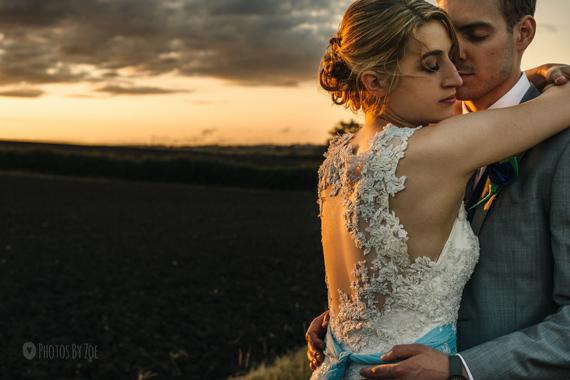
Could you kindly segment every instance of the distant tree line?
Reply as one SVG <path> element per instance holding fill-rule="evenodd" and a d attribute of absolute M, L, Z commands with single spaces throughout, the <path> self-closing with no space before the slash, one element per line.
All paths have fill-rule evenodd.
<path fill-rule="evenodd" d="M 78 152 L 70 153 L 43 149 L 23 150 L 0 149 L 0 170 L 43 174 L 93 178 L 108 178 L 124 180 L 132 180 L 235 187 L 287 190 L 312 190 L 316 189 L 318 179 L 317 174 L 320 159 L 311 165 L 306 164 L 300 165 L 259 167 L 252 164 L 231 162 L 231 158 L 222 157 L 207 159 L 196 157 L 172 156 L 155 156 L 133 157 L 115 156 L 111 154 L 82 153 Z"/>
<path fill-rule="evenodd" d="M 142 154 L 131 154 L 121 153 L 124 148 L 103 147 L 98 151 L 80 146 L 52 147 L 35 144 L 18 148 L 18 144 L 0 144 L 0 170 L 79 177 L 166 182 L 206 185 L 285 190 L 315 190 L 318 182 L 318 169 L 323 160 L 324 146 L 300 147 L 292 147 L 285 149 L 272 149 L 266 146 L 255 149 L 231 149 L 219 147 L 219 152 L 212 148 L 205 147 L 192 153 L 182 153 L 176 150 L 165 153 L 164 149 L 151 154 L 148 149 Z M 348 132 L 356 133 L 362 125 L 351 119 L 349 122 L 340 121 L 329 131 L 330 139 Z M 203 150 L 210 153 L 206 155 Z"/>

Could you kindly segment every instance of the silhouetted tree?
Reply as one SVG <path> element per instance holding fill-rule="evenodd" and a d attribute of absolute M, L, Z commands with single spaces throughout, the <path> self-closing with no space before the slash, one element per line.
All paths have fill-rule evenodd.
<path fill-rule="evenodd" d="M 362 125 L 351 119 L 350 122 L 347 122 L 341 121 L 334 126 L 329 132 L 330 137 L 329 141 L 333 139 L 334 137 L 339 136 L 346 133 L 355 133 L 360 129 Z"/>

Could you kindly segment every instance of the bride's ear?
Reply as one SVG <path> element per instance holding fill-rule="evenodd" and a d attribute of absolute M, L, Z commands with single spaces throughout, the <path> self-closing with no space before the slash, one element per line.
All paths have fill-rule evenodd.
<path fill-rule="evenodd" d="M 384 87 L 384 78 L 375 71 L 368 70 L 363 73 L 361 77 L 362 82 L 367 91 L 371 94 L 379 97 L 383 97 L 387 95 L 386 90 Z"/>

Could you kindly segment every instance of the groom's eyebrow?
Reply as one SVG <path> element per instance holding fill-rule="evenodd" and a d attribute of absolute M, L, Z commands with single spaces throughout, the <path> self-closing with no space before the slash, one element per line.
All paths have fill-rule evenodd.
<path fill-rule="evenodd" d="M 468 24 L 462 25 L 455 25 L 456 30 L 461 32 L 472 29 L 483 28 L 491 28 L 492 26 L 490 23 L 482 21 L 476 21 L 478 22 L 473 22 Z"/>

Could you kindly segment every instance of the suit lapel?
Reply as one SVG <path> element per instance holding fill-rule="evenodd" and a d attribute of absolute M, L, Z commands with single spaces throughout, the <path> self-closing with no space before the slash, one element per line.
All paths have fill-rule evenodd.
<path fill-rule="evenodd" d="M 474 212 L 472 218 L 471 224 L 474 232 L 478 235 L 484 221 L 489 210 L 485 210 L 484 204 L 481 204 L 471 211 Z M 477 197 L 477 200 L 481 199 L 482 189 L 487 181 L 488 176 L 488 172 L 489 171 L 485 170 L 484 174 L 481 178 L 478 185 L 484 184 L 481 186 L 476 186 L 482 188 L 478 192 L 474 192 Z M 501 189 L 500 187 L 495 194 L 498 195 Z"/>
<path fill-rule="evenodd" d="M 477 175 L 477 171 L 473 174 L 468 183 L 466 190 L 466 195 L 465 199 L 468 216 L 467 217 L 469 222 L 473 222 L 474 215 L 477 208 L 471 208 L 481 199 L 481 195 L 483 191 L 487 176 L 488 169 L 486 167 L 482 174 L 480 179 L 474 189 L 473 186 L 474 182 Z"/>
<path fill-rule="evenodd" d="M 493 202 L 488 210 L 485 210 L 483 204 L 475 208 L 471 223 L 474 233 L 478 235 L 486 218 L 488 213 L 492 209 L 494 202 Z M 536 97 L 541 94 L 532 83 L 529 89 L 522 98 L 521 103 L 528 101 Z M 516 154 L 517 160 L 520 163 L 526 153 L 526 151 Z M 485 183 L 487 179 L 488 175 L 487 169 L 479 181 Z M 477 191 L 477 189 L 472 193 L 477 196 L 478 196 L 479 200 L 482 192 L 482 186 L 481 190 Z M 500 187 L 495 194 L 497 198 L 504 187 Z M 473 205 L 477 202 L 472 202 Z"/>
<path fill-rule="evenodd" d="M 490 207 L 486 211 L 483 203 L 471 211 L 474 211 L 473 218 L 471 222 L 472 228 L 477 236 L 486 218 L 488 213 L 494 206 L 494 202 L 492 202 Z M 520 163 L 526 153 L 526 150 L 516 155 L 518 163 Z M 487 181 L 488 173 L 486 169 L 480 181 L 484 183 Z M 498 197 L 500 193 L 506 186 L 502 186 L 497 189 L 495 193 L 495 197 Z M 478 194 L 478 199 L 481 199 L 482 190 L 479 190 L 479 192 L 475 191 L 474 194 Z"/>
<path fill-rule="evenodd" d="M 525 94 L 522 99 L 520 103 L 524 103 L 525 102 L 533 99 L 539 96 L 540 95 L 540 91 L 532 84 L 531 83 L 530 87 Z"/>

